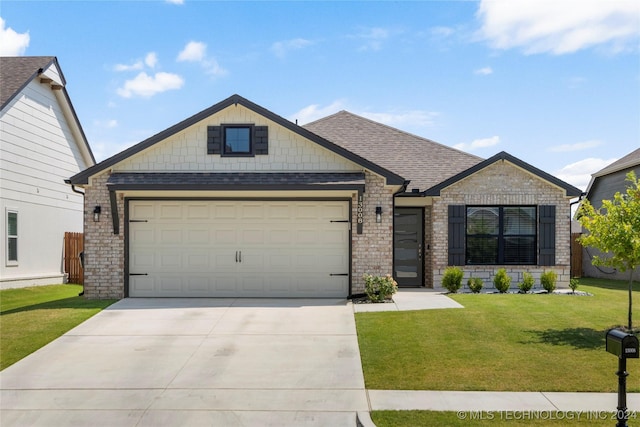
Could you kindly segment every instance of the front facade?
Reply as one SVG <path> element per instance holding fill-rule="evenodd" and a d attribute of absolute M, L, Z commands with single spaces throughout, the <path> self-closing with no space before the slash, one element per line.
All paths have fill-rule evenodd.
<path fill-rule="evenodd" d="M 95 162 L 66 90 L 64 77 L 55 57 L 2 57 L 0 61 L 0 84 L 2 88 L 0 104 L 0 211 L 3 217 L 0 229 L 4 241 L 0 248 L 0 288 L 63 283 L 63 241 L 65 232 L 83 232 L 83 198 L 64 182 L 69 176 L 92 166 Z"/>
<path fill-rule="evenodd" d="M 72 177 L 70 183 L 85 188 L 85 294 L 90 298 L 153 297 L 347 297 L 364 292 L 363 274 L 394 274 L 401 286 L 439 287 L 443 270 L 449 263 L 450 206 L 490 205 L 501 213 L 504 206 L 526 206 L 525 214 L 534 215 L 534 224 L 522 225 L 524 230 L 537 236 L 519 246 L 534 252 L 533 258 L 523 255 L 517 264 L 510 263 L 514 276 L 521 271 L 555 268 L 567 283 L 569 231 L 567 194 L 575 189 L 505 154 L 485 163 L 476 157 L 424 140 L 347 113 L 301 127 L 241 97 L 235 95 Z M 356 135 L 372 131 L 383 141 L 398 136 L 399 146 L 416 148 L 423 158 L 394 163 L 381 161 L 374 149 L 366 156 L 349 137 L 349 131 L 367 128 Z M 538 215 L 554 204 L 553 257 L 539 264 L 539 237 Z M 489 276 L 497 264 L 478 267 L 478 259 L 461 257 L 466 271 Z M 523 187 L 504 191 L 507 182 L 498 180 L 480 196 L 478 186 L 506 174 Z M 442 165 L 428 163 L 439 157 L 452 160 L 448 175 L 438 179 Z M 429 169 L 431 174 L 412 177 L 413 171 Z M 343 139 L 330 135 L 343 128 Z"/>

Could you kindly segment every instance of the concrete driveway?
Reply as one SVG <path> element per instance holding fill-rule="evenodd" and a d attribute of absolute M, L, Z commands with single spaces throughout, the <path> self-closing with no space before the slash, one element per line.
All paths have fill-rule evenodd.
<path fill-rule="evenodd" d="M 344 300 L 253 299 L 125 299 L 113 305 L 38 351 L 0 373 L 0 421 L 1 426 L 201 426 L 355 426 L 356 411 L 368 411 L 352 306 Z"/>

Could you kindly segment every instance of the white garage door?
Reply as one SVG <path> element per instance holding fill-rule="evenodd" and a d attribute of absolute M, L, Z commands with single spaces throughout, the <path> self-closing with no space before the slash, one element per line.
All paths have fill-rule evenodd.
<path fill-rule="evenodd" d="M 346 297 L 348 293 L 349 253 L 349 204 L 345 201 L 148 201 L 137 200 L 129 203 L 129 295 L 133 297 Z"/>

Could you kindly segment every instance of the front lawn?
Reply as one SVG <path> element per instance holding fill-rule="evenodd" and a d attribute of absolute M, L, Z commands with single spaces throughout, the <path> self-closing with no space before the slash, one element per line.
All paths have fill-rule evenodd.
<path fill-rule="evenodd" d="M 397 427 L 436 426 L 457 427 L 455 426 L 494 427 L 503 426 L 507 427 L 522 426 L 578 426 L 601 427 L 616 425 L 616 420 L 614 411 L 607 412 L 597 411 L 587 413 L 551 411 L 503 411 L 481 412 L 468 411 L 452 412 L 424 411 L 372 411 L 371 416 L 377 427 Z M 629 419 L 630 425 L 635 425 L 636 416 L 632 415 Z"/>
<path fill-rule="evenodd" d="M 115 302 L 117 300 L 87 300 L 77 295 L 82 291 L 82 286 L 76 285 L 50 285 L 16 289 L 9 289 L 0 291 L 0 370 L 4 369 L 62 335 L 66 332 Z"/>
<path fill-rule="evenodd" d="M 627 283 L 583 278 L 578 290 L 594 293 L 594 297 L 560 295 L 476 294 L 456 294 L 451 297 L 466 308 L 399 312 L 357 313 L 356 321 L 366 386 L 370 389 L 526 391 L 597 392 L 615 392 L 617 385 L 617 358 L 605 351 L 605 331 L 612 327 L 626 324 L 628 305 Z M 640 392 L 640 359 L 629 359 L 627 386 L 629 392 Z M 636 325 L 640 325 L 640 284 L 636 283 L 634 289 L 634 317 Z"/>

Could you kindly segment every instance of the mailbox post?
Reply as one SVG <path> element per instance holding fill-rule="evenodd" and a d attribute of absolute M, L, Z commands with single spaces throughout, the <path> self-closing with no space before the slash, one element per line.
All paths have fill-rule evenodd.
<path fill-rule="evenodd" d="M 617 356 L 619 361 L 617 374 L 618 378 L 618 393 L 617 422 L 616 427 L 627 427 L 627 421 L 628 417 L 626 399 L 626 378 L 629 374 L 626 370 L 626 360 L 629 358 L 640 358 L 638 338 L 632 334 L 628 334 L 618 329 L 611 329 L 606 334 L 606 351 Z"/>

